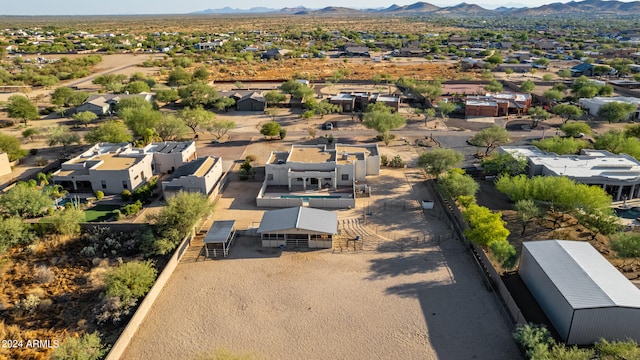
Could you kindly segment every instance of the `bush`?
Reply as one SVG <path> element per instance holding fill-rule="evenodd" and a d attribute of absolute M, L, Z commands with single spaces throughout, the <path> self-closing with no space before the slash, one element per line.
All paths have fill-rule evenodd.
<path fill-rule="evenodd" d="M 381 155 L 381 165 L 384 166 L 388 166 L 389 162 L 389 160 L 387 156 L 385 155 Z"/>
<path fill-rule="evenodd" d="M 102 359 L 107 352 L 108 348 L 101 343 L 100 333 L 95 332 L 94 333 L 86 334 L 79 338 L 73 337 L 68 338 L 57 348 L 53 350 L 50 359 L 53 360 L 73 360 L 77 359 L 88 360 L 97 360 Z"/>
<path fill-rule="evenodd" d="M 114 209 L 112 212 L 113 215 L 115 220 L 118 221 L 122 220 L 123 218 L 122 211 L 121 213 L 120 209 Z"/>
<path fill-rule="evenodd" d="M 131 299 L 125 303 L 121 301 L 118 297 L 105 297 L 100 303 L 96 309 L 96 322 L 100 325 L 110 322 L 116 324 L 123 320 L 126 316 L 130 314 L 132 309 L 137 304 L 137 299 Z"/>
<path fill-rule="evenodd" d="M 34 274 L 36 281 L 41 284 L 47 284 L 51 282 L 55 279 L 55 276 L 51 269 L 46 265 L 38 265 L 35 269 Z"/>
<path fill-rule="evenodd" d="M 328 143 L 330 144 L 334 142 L 334 138 L 333 135 L 328 135 L 327 138 Z"/>
<path fill-rule="evenodd" d="M 38 153 L 38 149 L 37 148 L 33 148 L 29 150 L 29 155 L 33 156 L 37 154 Z"/>
<path fill-rule="evenodd" d="M 129 201 L 131 199 L 132 195 L 131 191 L 126 189 L 121 192 L 120 196 L 123 201 Z"/>
<path fill-rule="evenodd" d="M 95 227 L 83 235 L 82 242 L 89 244 L 82 250 L 86 252 L 85 256 L 92 257 L 96 255 L 96 253 L 100 256 L 106 257 L 120 255 L 131 256 L 136 254 L 139 245 L 141 233 L 139 232 L 132 233 L 118 232 L 113 232 L 106 228 L 100 227 Z"/>
<path fill-rule="evenodd" d="M 611 237 L 611 248 L 617 253 L 618 257 L 627 258 L 631 258 L 640 257 L 640 234 L 630 233 L 632 234 L 624 233 L 620 233 Z"/>
<path fill-rule="evenodd" d="M 122 207 L 121 210 L 122 214 L 126 215 L 124 216 L 129 216 L 134 215 L 141 211 L 142 207 L 142 203 L 140 200 L 136 200 L 136 202 L 131 204 L 128 204 Z"/>
<path fill-rule="evenodd" d="M 287 134 L 287 130 L 285 129 L 280 129 L 279 134 L 280 139 L 283 140 L 285 139 Z"/>
<path fill-rule="evenodd" d="M 109 269 L 105 274 L 104 278 L 105 282 L 105 292 L 107 297 L 116 297 L 124 303 L 129 303 L 132 299 L 136 299 L 146 295 L 156 279 L 157 271 L 151 261 L 135 261 L 123 264 L 116 268 Z"/>
<path fill-rule="evenodd" d="M 104 197 L 104 192 L 99 190 L 95 192 L 95 196 L 97 200 L 102 200 Z"/>
<path fill-rule="evenodd" d="M 146 183 L 134 191 L 131 198 L 135 201 L 139 200 L 143 202 L 147 202 L 153 196 L 153 192 L 157 187 L 158 176 L 151 179 Z"/>
<path fill-rule="evenodd" d="M 257 156 L 256 155 L 250 154 L 251 155 L 247 155 L 245 159 L 245 162 L 253 162 L 257 160 Z"/>
<path fill-rule="evenodd" d="M 388 165 L 391 167 L 398 168 L 403 168 L 406 164 L 406 162 L 402 160 L 402 158 L 398 155 L 396 155 L 389 163 Z"/>
<path fill-rule="evenodd" d="M 31 314 L 35 313 L 41 301 L 39 297 L 35 295 L 31 294 L 25 298 L 15 303 L 16 310 L 22 313 Z"/>

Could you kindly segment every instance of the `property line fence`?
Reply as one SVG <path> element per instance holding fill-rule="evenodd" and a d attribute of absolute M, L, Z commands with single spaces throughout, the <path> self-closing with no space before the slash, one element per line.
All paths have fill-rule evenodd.
<path fill-rule="evenodd" d="M 504 312 L 513 325 L 519 325 L 526 324 L 526 320 L 501 278 L 493 266 L 490 260 L 483 249 L 470 243 L 464 235 L 464 230 L 467 226 L 460 211 L 451 199 L 445 198 L 437 190 L 433 182 L 429 181 L 428 184 L 436 195 L 437 201 L 444 210 L 446 216 L 445 222 L 449 222 L 449 227 L 456 236 L 463 242 L 470 253 L 482 276 L 483 281 L 488 291 L 492 291 L 496 296 L 497 300 L 502 304 Z"/>

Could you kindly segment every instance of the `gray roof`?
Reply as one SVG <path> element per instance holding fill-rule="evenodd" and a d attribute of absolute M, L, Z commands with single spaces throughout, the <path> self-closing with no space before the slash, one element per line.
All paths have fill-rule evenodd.
<path fill-rule="evenodd" d="M 174 153 L 183 151 L 191 145 L 192 141 L 185 142 L 168 141 L 164 142 L 156 142 L 151 144 L 152 146 L 150 149 L 151 152 L 160 153 Z"/>
<path fill-rule="evenodd" d="M 337 234 L 337 215 L 335 212 L 306 207 L 292 207 L 294 208 L 279 209 L 265 212 L 259 226 L 258 233 L 286 232 L 286 230 L 296 229 L 328 234 Z"/>
<path fill-rule="evenodd" d="M 200 167 L 200 166 L 211 157 L 209 156 L 199 158 L 195 159 L 177 168 L 165 181 L 169 181 L 180 178 L 180 177 L 193 175 Z M 219 158 L 214 158 L 214 164 L 218 159 Z"/>
<path fill-rule="evenodd" d="M 235 224 L 235 220 L 223 220 L 219 221 L 214 221 L 214 222 L 208 231 L 203 241 L 205 244 L 212 243 L 225 243 L 228 239 L 234 229 Z"/>
<path fill-rule="evenodd" d="M 587 242 L 556 240 L 549 240 L 545 241 L 538 241 L 524 242 L 523 245 L 533 257 L 556 287 L 572 307 L 574 309 L 597 308 L 618 306 L 625 307 L 640 308 L 640 290 L 635 286 Z"/>

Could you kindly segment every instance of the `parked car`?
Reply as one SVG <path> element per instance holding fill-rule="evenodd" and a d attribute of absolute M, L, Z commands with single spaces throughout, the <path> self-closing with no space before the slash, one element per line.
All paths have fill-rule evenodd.
<path fill-rule="evenodd" d="M 331 122 L 328 122 L 324 124 L 322 128 L 324 129 L 322 130 L 332 130 L 336 128 L 337 128 L 336 124 Z"/>

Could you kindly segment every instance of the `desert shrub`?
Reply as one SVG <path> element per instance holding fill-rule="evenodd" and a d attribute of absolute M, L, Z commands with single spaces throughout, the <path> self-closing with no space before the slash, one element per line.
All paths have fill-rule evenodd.
<path fill-rule="evenodd" d="M 257 160 L 257 156 L 252 154 L 246 156 L 245 161 L 252 162 L 256 161 Z"/>
<path fill-rule="evenodd" d="M 626 258 L 640 257 L 640 234 L 632 233 L 620 233 L 615 235 L 611 239 L 611 245 L 612 249 L 616 252 L 619 257 Z"/>
<path fill-rule="evenodd" d="M 132 195 L 131 191 L 126 189 L 121 192 L 120 196 L 123 201 L 129 201 L 131 199 Z"/>
<path fill-rule="evenodd" d="M 99 256 L 106 257 L 120 255 L 125 255 L 129 256 L 137 253 L 140 232 L 131 233 L 119 232 L 115 233 L 104 227 L 94 227 L 83 235 L 83 242 L 87 244 L 80 252 L 85 256 L 90 257 Z"/>
<path fill-rule="evenodd" d="M 385 155 L 381 155 L 381 165 L 384 166 L 388 166 L 389 162 L 389 160 L 387 156 Z"/>
<path fill-rule="evenodd" d="M 123 216 L 121 211 L 119 210 L 121 209 L 114 209 L 112 212 L 113 215 L 116 221 L 122 220 Z"/>
<path fill-rule="evenodd" d="M 104 197 L 104 192 L 99 190 L 95 192 L 95 196 L 97 200 L 102 200 Z"/>
<path fill-rule="evenodd" d="M 141 211 L 142 207 L 142 203 L 140 200 L 136 200 L 136 202 L 131 204 L 128 204 L 122 207 L 121 210 L 122 214 L 126 215 L 124 216 L 129 216 L 134 215 Z"/>
<path fill-rule="evenodd" d="M 101 359 L 106 355 L 108 348 L 102 344 L 99 332 L 95 332 L 93 333 L 88 333 L 79 338 L 75 337 L 69 337 L 57 348 L 52 353 L 50 359 L 53 360 L 97 360 Z"/>
<path fill-rule="evenodd" d="M 65 210 L 54 213 L 50 218 L 51 223 L 53 230 L 56 234 L 73 236 L 80 233 L 80 222 L 85 221 L 85 214 L 81 209 L 75 208 L 73 204 L 70 202 L 65 204 Z M 71 206 L 66 206 L 71 204 Z"/>
<path fill-rule="evenodd" d="M 96 309 L 96 322 L 100 325 L 110 323 L 116 324 L 125 319 L 130 313 L 137 303 L 137 299 L 131 299 L 127 302 L 123 302 L 117 297 L 105 297 L 100 303 Z"/>
<path fill-rule="evenodd" d="M 55 277 L 55 276 L 52 270 L 46 265 L 39 265 L 35 267 L 34 276 L 37 282 L 41 284 L 47 284 L 53 281 Z"/>
<path fill-rule="evenodd" d="M 40 298 L 36 295 L 32 294 L 21 300 L 16 302 L 15 305 L 16 310 L 22 313 L 31 314 L 35 313 L 40 303 Z"/>
<path fill-rule="evenodd" d="M 250 360 L 255 359 L 255 356 L 248 354 L 236 354 L 224 348 L 217 348 L 213 353 L 207 352 L 202 353 L 196 356 L 193 360 Z"/>
<path fill-rule="evenodd" d="M 609 342 L 603 338 L 595 343 L 595 349 L 601 359 L 636 359 L 640 358 L 640 348 L 638 347 L 638 343 L 633 340 L 621 341 L 613 341 Z"/>
<path fill-rule="evenodd" d="M 37 148 L 33 148 L 29 150 L 29 155 L 33 156 L 37 154 L 38 153 L 38 149 Z"/>
<path fill-rule="evenodd" d="M 107 297 L 116 297 L 124 303 L 129 303 L 132 299 L 136 299 L 145 295 L 149 290 L 155 281 L 157 272 L 152 261 L 133 261 L 121 265 L 115 268 L 109 269 L 105 274 L 105 292 Z"/>
<path fill-rule="evenodd" d="M 333 135 L 328 135 L 327 138 L 328 143 L 330 144 L 334 142 L 334 138 Z"/>
<path fill-rule="evenodd" d="M 401 168 L 405 166 L 406 164 L 406 162 L 398 155 L 396 155 L 389 163 L 388 165 L 391 167 L 397 168 Z"/>

